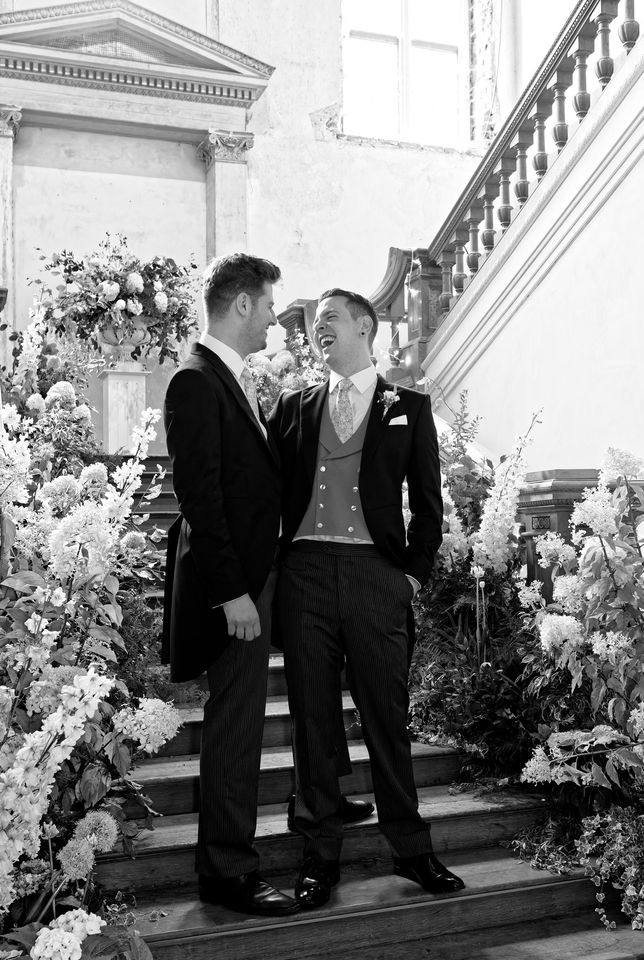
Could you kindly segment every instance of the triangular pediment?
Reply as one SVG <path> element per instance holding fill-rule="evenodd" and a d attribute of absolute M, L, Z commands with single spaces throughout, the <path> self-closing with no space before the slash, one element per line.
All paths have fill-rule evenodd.
<path fill-rule="evenodd" d="M 256 78 L 263 86 L 272 73 L 272 67 L 208 37 L 127 0 L 89 0 L 58 6 L 0 14 L 0 47 L 43 54 L 48 51 L 52 54 L 80 60 L 104 60 L 207 71 L 216 74 L 230 74 L 251 81 Z"/>

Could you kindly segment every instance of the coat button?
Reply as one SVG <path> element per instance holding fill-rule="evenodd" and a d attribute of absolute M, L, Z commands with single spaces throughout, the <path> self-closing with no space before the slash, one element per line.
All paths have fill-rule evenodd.
<path fill-rule="evenodd" d="M 320 472 L 324 472 L 326 471 L 326 467 L 323 465 L 321 466 L 320 467 Z"/>
<path fill-rule="evenodd" d="M 357 506 L 353 505 L 352 504 L 351 509 L 350 507 L 351 511 L 355 511 L 357 510 Z"/>
<path fill-rule="evenodd" d="M 320 490 L 325 490 L 326 488 L 326 486 L 323 482 L 319 487 Z"/>
<path fill-rule="evenodd" d="M 353 533 L 354 531 L 354 527 L 352 526 L 350 526 L 347 528 L 349 533 Z M 318 525 L 321 526 L 321 525 L 322 524 Z"/>
<path fill-rule="evenodd" d="M 353 487 L 353 492 L 356 493 L 358 493 L 358 487 L 356 486 Z"/>
<path fill-rule="evenodd" d="M 323 523 L 322 522 L 318 522 L 317 524 L 317 528 L 321 528 L 323 527 Z"/>

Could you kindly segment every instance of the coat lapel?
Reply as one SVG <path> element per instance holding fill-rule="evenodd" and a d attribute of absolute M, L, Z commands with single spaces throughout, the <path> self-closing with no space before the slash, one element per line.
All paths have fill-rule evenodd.
<path fill-rule="evenodd" d="M 255 416 L 251 409 L 243 389 L 229 367 L 214 353 L 200 342 L 192 345 L 192 352 L 209 362 L 226 386 L 244 414 L 258 432 L 274 459 L 279 464 L 278 452 L 268 429 L 266 438 Z M 266 427 L 265 421 L 260 406 L 260 418 Z"/>
<path fill-rule="evenodd" d="M 375 392 L 369 413 L 369 418 L 363 447 L 361 467 L 365 466 L 370 462 L 385 434 L 391 412 L 385 410 L 383 399 L 383 391 L 395 389 L 378 374 Z"/>
<path fill-rule="evenodd" d="M 305 467 L 310 483 L 312 483 L 316 464 L 321 421 L 325 402 L 328 396 L 328 383 L 326 382 L 317 387 L 302 393 L 300 403 L 300 445 Z"/>

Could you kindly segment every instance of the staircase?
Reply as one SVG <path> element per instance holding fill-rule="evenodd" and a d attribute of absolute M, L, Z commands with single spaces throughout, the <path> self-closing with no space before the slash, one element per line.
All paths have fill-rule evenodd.
<path fill-rule="evenodd" d="M 100 858 L 97 879 L 108 889 L 134 892 L 137 903 L 137 926 L 157 960 L 267 960 L 332 956 L 338 960 L 384 960 L 389 957 L 515 960 L 532 957 L 601 960 L 633 960 L 644 957 L 644 937 L 624 925 L 614 934 L 606 934 L 593 913 L 595 888 L 580 874 L 564 878 L 531 870 L 498 845 L 541 815 L 543 802 L 533 796 L 503 794 L 478 797 L 468 793 L 450 794 L 448 785 L 457 776 L 462 758 L 458 751 L 447 746 L 413 744 L 413 762 L 422 815 L 432 823 L 435 848 L 468 885 L 458 895 L 430 896 L 412 883 L 392 875 L 389 848 L 377 828 L 376 817 L 346 828 L 341 882 L 327 907 L 281 919 L 256 919 L 202 903 L 197 899 L 194 869 L 198 800 L 198 750 L 202 711 L 184 707 L 185 726 L 159 756 L 141 763 L 134 775 L 161 814 L 152 832 L 143 834 L 134 860 L 115 853 Z M 264 875 L 283 889 L 292 891 L 301 845 L 299 838 L 286 830 L 286 804 L 294 786 L 285 680 L 281 656 L 271 657 L 260 780 L 257 843 Z M 344 692 L 344 718 L 354 770 L 342 782 L 344 794 L 371 798 L 371 779 L 367 753 L 349 694 Z"/>

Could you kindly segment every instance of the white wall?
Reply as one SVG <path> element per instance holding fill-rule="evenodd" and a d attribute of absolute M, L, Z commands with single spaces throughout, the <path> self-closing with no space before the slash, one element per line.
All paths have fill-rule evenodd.
<path fill-rule="evenodd" d="M 438 413 L 448 418 L 441 396 L 454 408 L 460 391 L 468 389 L 471 412 L 482 416 L 480 442 L 498 455 L 509 450 L 516 436 L 525 432 L 533 412 L 543 407 L 542 424 L 536 429 L 529 453 L 529 469 L 590 468 L 599 466 L 607 446 L 623 447 L 643 456 L 642 413 L 644 409 L 644 311 L 642 307 L 641 278 L 635 261 L 644 196 L 644 179 L 641 174 L 644 153 L 644 49 L 635 48 L 549 173 L 439 329 L 428 356 L 427 368 Z"/>

